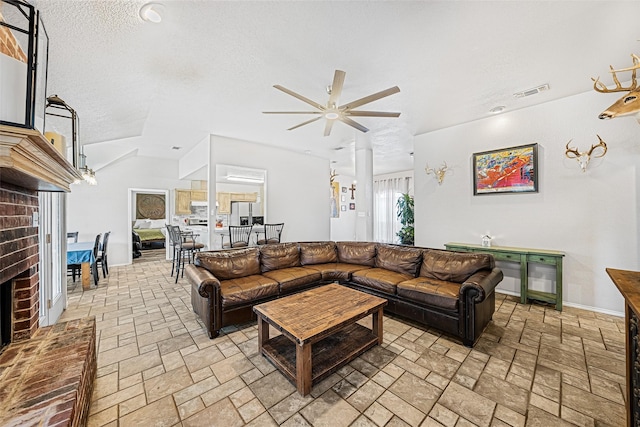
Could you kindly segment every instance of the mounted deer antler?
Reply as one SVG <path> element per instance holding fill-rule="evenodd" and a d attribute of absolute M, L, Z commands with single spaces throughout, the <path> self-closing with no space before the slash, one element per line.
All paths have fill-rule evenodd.
<path fill-rule="evenodd" d="M 334 171 L 336 170 L 330 170 L 330 184 L 333 184 L 335 177 L 339 175 Z"/>
<path fill-rule="evenodd" d="M 626 68 L 615 70 L 610 65 L 613 80 L 616 85 L 615 88 L 610 89 L 603 83 L 599 81 L 599 77 L 596 79 L 591 78 L 594 82 L 594 89 L 601 93 L 624 92 L 629 92 L 628 94 L 619 99 L 598 116 L 601 119 L 609 119 L 629 115 L 637 114 L 637 119 L 640 123 L 640 89 L 638 86 L 636 76 L 636 70 L 640 69 L 640 57 L 632 53 L 633 66 Z M 627 88 L 622 86 L 616 74 L 617 72 L 632 71 L 631 83 Z"/>
<path fill-rule="evenodd" d="M 570 148 L 569 145 L 572 140 L 569 141 L 566 146 L 565 156 L 568 158 L 577 160 L 583 172 L 585 172 L 590 160 L 592 154 L 595 149 L 600 147 L 604 151 L 599 155 L 593 157 L 602 157 L 606 154 L 607 150 L 607 146 L 605 142 L 598 135 L 599 143 L 595 145 L 591 145 L 591 148 L 586 152 L 580 152 L 574 148 Z"/>
<path fill-rule="evenodd" d="M 439 185 L 441 185 L 443 181 L 448 168 L 446 162 L 443 162 L 443 166 L 439 169 L 437 169 L 429 168 L 428 164 L 426 164 L 425 171 L 427 175 L 431 174 L 432 173 L 434 174 L 437 180 Z"/>

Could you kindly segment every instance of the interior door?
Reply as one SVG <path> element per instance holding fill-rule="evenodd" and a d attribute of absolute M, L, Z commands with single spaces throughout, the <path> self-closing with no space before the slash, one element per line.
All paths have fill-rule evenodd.
<path fill-rule="evenodd" d="M 39 321 L 41 326 L 47 326 L 55 323 L 66 307 L 66 233 L 65 208 L 66 194 L 60 193 L 40 192 L 39 197 L 39 251 L 40 265 L 39 271 L 40 293 L 40 317 Z"/>

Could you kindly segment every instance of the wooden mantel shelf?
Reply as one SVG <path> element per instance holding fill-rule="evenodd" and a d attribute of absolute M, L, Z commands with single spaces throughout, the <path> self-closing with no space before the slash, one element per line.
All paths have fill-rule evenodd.
<path fill-rule="evenodd" d="M 5 182 L 25 188 L 38 191 L 63 192 L 71 192 L 70 184 L 82 178 L 80 174 L 46 139 L 39 131 L 17 127 L 0 126 L 0 182 Z"/>

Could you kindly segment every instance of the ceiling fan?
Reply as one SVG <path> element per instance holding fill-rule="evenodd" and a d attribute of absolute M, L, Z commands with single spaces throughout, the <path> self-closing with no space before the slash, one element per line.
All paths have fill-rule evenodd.
<path fill-rule="evenodd" d="M 397 117 L 401 114 L 398 112 L 386 112 L 355 110 L 353 109 L 396 93 L 401 90 L 396 86 L 390 88 L 342 105 L 337 104 L 341 94 L 346 73 L 340 70 L 335 70 L 333 82 L 327 89 L 329 97 L 326 107 L 280 85 L 274 85 L 273 87 L 290 95 L 316 108 L 319 111 L 297 111 L 275 112 L 262 112 L 265 114 L 310 114 L 319 116 L 287 129 L 292 130 L 324 118 L 326 119 L 324 136 L 330 135 L 332 127 L 336 120 L 342 122 L 363 132 L 368 132 L 369 129 L 350 118 L 350 116 L 371 117 Z"/>

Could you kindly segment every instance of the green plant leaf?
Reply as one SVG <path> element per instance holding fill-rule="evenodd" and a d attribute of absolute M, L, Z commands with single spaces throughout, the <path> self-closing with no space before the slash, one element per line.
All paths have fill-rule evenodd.
<path fill-rule="evenodd" d="M 397 216 L 403 227 L 398 231 L 397 235 L 399 238 L 401 244 L 410 245 L 414 245 L 414 200 L 412 196 L 407 193 L 403 193 L 399 198 L 397 202 L 397 210 L 398 208 Z"/>

